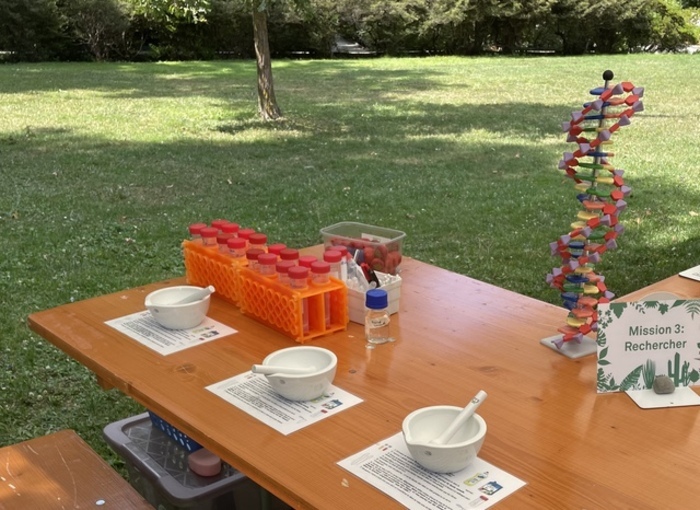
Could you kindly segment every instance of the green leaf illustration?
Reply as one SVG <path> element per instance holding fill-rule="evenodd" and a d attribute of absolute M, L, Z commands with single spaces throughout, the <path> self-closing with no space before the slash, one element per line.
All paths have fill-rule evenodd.
<path fill-rule="evenodd" d="M 688 300 L 690 301 L 686 301 L 686 310 L 689 315 L 691 315 L 691 319 L 693 319 L 694 321 L 695 315 L 700 314 L 700 300 Z"/>
<path fill-rule="evenodd" d="M 639 365 L 626 376 L 623 380 L 620 385 L 620 390 L 625 391 L 633 389 L 638 385 L 639 379 L 643 369 L 643 365 Z"/>
<path fill-rule="evenodd" d="M 597 334 L 597 345 L 600 347 L 605 347 L 607 342 L 605 332 L 599 329 L 598 333 Z M 700 350 L 700 344 L 699 342 L 698 347 Z"/>
<path fill-rule="evenodd" d="M 605 365 L 610 365 L 610 362 L 606 360 L 602 359 L 604 360 L 599 360 L 598 363 L 600 365 L 607 366 Z"/>
<path fill-rule="evenodd" d="M 669 308 L 668 304 L 664 304 L 659 304 L 658 310 L 661 315 L 664 315 L 667 311 L 668 313 Z"/>
<path fill-rule="evenodd" d="M 610 308 L 618 319 L 620 318 L 623 312 L 627 307 L 628 303 L 610 303 Z"/>
<path fill-rule="evenodd" d="M 671 308 L 674 308 L 685 304 L 686 302 L 686 300 L 677 300 L 672 304 Z"/>

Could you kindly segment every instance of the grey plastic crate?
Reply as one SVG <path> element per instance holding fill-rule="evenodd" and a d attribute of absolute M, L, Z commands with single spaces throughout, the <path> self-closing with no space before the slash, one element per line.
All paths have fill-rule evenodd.
<path fill-rule="evenodd" d="M 106 441 L 125 462 L 131 485 L 158 510 L 256 510 L 265 507 L 271 510 L 285 510 L 289 507 L 273 496 L 267 494 L 256 484 L 241 473 L 225 463 L 220 474 L 212 477 L 199 476 L 188 468 L 189 451 L 153 425 L 147 412 L 109 424 L 102 431 Z"/>

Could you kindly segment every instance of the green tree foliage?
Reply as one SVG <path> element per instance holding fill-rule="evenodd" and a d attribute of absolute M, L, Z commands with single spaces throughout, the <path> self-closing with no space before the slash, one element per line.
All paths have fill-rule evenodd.
<path fill-rule="evenodd" d="M 35 61 L 56 59 L 64 54 L 66 41 L 63 30 L 66 23 L 66 19 L 57 6 L 55 0 L 0 0 L 0 50 L 10 53 L 4 58 L 14 60 Z"/>
<path fill-rule="evenodd" d="M 129 33 L 130 21 L 130 11 L 129 4 L 122 0 L 65 0 L 62 9 L 68 21 L 67 26 L 68 33 L 73 41 L 84 47 L 94 60 L 107 60 L 111 58 L 126 58 L 131 56 L 130 49 L 134 42 Z"/>
<path fill-rule="evenodd" d="M 698 42 L 699 0 L 177 0 L 0 0 L 0 50 L 6 59 L 29 60 L 69 58 L 114 59 L 152 58 L 157 59 L 205 59 L 221 57 L 255 57 L 252 14 L 265 15 L 270 54 L 275 58 L 298 54 L 330 57 L 337 36 L 356 41 L 380 54 L 476 54 L 484 52 L 519 53 L 534 50 L 550 50 L 561 54 L 604 53 L 639 51 L 673 51 Z"/>
<path fill-rule="evenodd" d="M 694 43 L 697 39 L 697 29 L 690 22 L 689 13 L 683 13 L 679 3 L 675 0 L 557 0 L 552 7 L 552 13 L 543 26 L 544 30 L 556 35 L 560 40 L 561 47 L 556 48 L 565 54 L 580 54 L 585 52 L 610 53 L 633 51 L 641 49 L 676 50 L 682 46 Z"/>

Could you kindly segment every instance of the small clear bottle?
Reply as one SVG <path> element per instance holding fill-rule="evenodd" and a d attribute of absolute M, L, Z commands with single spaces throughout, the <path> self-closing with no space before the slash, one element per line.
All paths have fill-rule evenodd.
<path fill-rule="evenodd" d="M 257 259 L 258 265 L 258 270 L 260 274 L 264 276 L 276 278 L 277 276 L 276 267 L 277 259 L 277 255 L 269 253 L 260 253 Z"/>
<path fill-rule="evenodd" d="M 279 259 L 280 252 L 286 248 L 288 247 L 283 243 L 276 243 L 268 246 L 268 253 L 272 253 L 276 254 Z"/>
<path fill-rule="evenodd" d="M 200 230 L 201 239 L 204 246 L 210 248 L 217 248 L 218 246 L 217 242 L 218 228 L 214 227 L 205 227 Z"/>
<path fill-rule="evenodd" d="M 229 222 L 227 221 L 229 220 L 221 219 L 216 219 L 211 222 L 211 227 L 218 229 L 216 230 L 221 230 L 221 226 Z"/>
<path fill-rule="evenodd" d="M 366 308 L 365 321 L 365 336 L 368 343 L 368 347 L 372 348 L 376 345 L 394 341 L 391 336 L 390 325 L 390 316 L 387 309 L 388 305 L 388 295 L 386 291 L 380 288 L 367 290 L 365 304 Z"/>
<path fill-rule="evenodd" d="M 234 237 L 236 237 L 240 228 L 238 224 L 233 222 L 228 222 L 222 225 L 221 224 L 220 230 L 224 233 L 230 234 Z"/>
<path fill-rule="evenodd" d="M 341 261 L 343 257 L 340 251 L 329 249 L 324 252 L 323 257 L 323 261 L 330 263 L 330 276 L 335 278 L 340 279 L 340 271 Z"/>
<path fill-rule="evenodd" d="M 258 258 L 260 254 L 265 253 L 259 249 L 246 249 L 246 257 L 248 264 L 248 268 L 257 272 L 259 272 L 258 262 Z"/>
<path fill-rule="evenodd" d="M 191 240 L 201 239 L 201 230 L 208 227 L 205 223 L 195 223 L 189 225 L 188 229 Z"/>
<path fill-rule="evenodd" d="M 216 238 L 217 243 L 219 252 L 226 255 L 230 255 L 230 251 L 227 243 L 229 239 L 233 238 L 233 234 L 228 233 L 224 233 L 219 231 Z"/>
<path fill-rule="evenodd" d="M 267 235 L 263 233 L 251 233 L 248 238 L 248 247 L 251 248 L 260 249 L 267 252 Z"/>
<path fill-rule="evenodd" d="M 304 267 L 311 269 L 312 264 L 318 260 L 316 256 L 310 255 L 303 255 L 299 257 L 298 261 L 298 265 Z"/>
<path fill-rule="evenodd" d="M 350 258 L 347 246 L 340 244 L 327 248 L 331 250 L 340 252 L 342 257 L 340 264 L 340 279 L 346 283 L 348 279 L 348 258 Z"/>
<path fill-rule="evenodd" d="M 309 268 L 294 265 L 296 266 L 289 268 L 288 273 L 290 281 L 290 287 L 295 290 L 300 291 L 306 290 L 308 287 L 308 282 Z M 309 321 L 309 315 L 308 298 L 302 298 L 302 315 L 303 333 L 308 334 L 310 328 Z"/>
<path fill-rule="evenodd" d="M 286 285 L 290 285 L 290 281 L 289 277 L 288 272 L 291 267 L 296 267 L 295 261 L 287 260 L 278 260 L 276 264 L 276 271 L 278 276 L 278 280 L 280 284 Z"/>
<path fill-rule="evenodd" d="M 311 279 L 312 285 L 319 287 L 328 286 L 330 283 L 330 276 L 331 266 L 328 262 L 322 261 L 315 261 L 310 265 L 311 275 Z M 331 321 L 331 299 L 330 290 L 323 293 L 324 301 L 325 327 L 330 329 Z"/>
<path fill-rule="evenodd" d="M 241 259 L 245 258 L 246 254 L 246 240 L 241 238 L 236 237 L 232 237 L 227 240 L 228 247 L 230 256 L 237 259 Z"/>
<path fill-rule="evenodd" d="M 279 256 L 281 260 L 289 260 L 293 261 L 296 266 L 298 264 L 299 254 L 298 250 L 291 248 L 286 248 L 281 250 Z"/>
<path fill-rule="evenodd" d="M 248 228 L 242 228 L 244 229 L 239 229 L 237 236 L 246 240 L 246 250 L 249 246 L 248 240 L 250 236 L 250 235 L 254 234 L 256 230 Z"/>

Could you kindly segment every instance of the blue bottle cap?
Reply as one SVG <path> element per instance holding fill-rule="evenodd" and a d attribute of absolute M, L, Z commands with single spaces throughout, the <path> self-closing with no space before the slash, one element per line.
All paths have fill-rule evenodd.
<path fill-rule="evenodd" d="M 387 292 L 383 289 L 370 289 L 366 294 L 366 298 L 365 303 L 366 307 L 372 309 L 382 309 L 387 308 L 388 304 L 388 296 Z"/>

